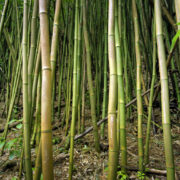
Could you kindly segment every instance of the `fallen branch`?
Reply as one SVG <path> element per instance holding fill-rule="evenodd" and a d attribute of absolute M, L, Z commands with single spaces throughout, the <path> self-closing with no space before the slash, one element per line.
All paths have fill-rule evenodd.
<path fill-rule="evenodd" d="M 147 168 L 145 172 L 147 174 L 153 174 L 165 176 L 167 175 L 167 171 L 166 170 L 162 170 L 151 168 Z M 134 167 L 130 167 L 126 169 L 129 171 L 139 171 L 139 169 Z M 175 180 L 179 180 L 179 177 L 176 171 L 175 173 Z"/>
<path fill-rule="evenodd" d="M 164 177 L 167 173 L 167 171 L 166 170 L 162 170 L 150 168 L 151 169 L 147 168 L 146 171 L 147 174 L 153 174 L 164 175 Z M 139 169 L 134 167 L 130 167 L 128 168 L 127 169 L 127 170 L 132 171 L 139 171 Z"/>
<path fill-rule="evenodd" d="M 93 127 L 92 126 L 90 127 L 84 131 L 84 132 L 80 134 L 75 136 L 74 140 L 76 140 L 84 136 L 93 130 Z M 108 117 L 105 118 L 97 122 L 97 125 L 100 126 L 100 125 L 108 120 Z M 126 103 L 126 108 L 127 108 L 131 105 L 136 102 L 137 98 L 134 98 L 134 99 L 127 104 Z M 143 93 L 142 93 L 141 97 L 142 95 L 142 97 L 150 92 L 150 89 L 149 89 Z M 159 86 L 159 84 L 157 84 L 153 87 L 155 88 Z"/>
<path fill-rule="evenodd" d="M 10 129 L 15 127 L 19 124 L 23 122 L 22 121 L 19 121 L 15 122 L 9 125 L 8 127 L 9 131 Z M 0 131 L 0 133 L 4 132 L 4 128 L 1 128 Z"/>

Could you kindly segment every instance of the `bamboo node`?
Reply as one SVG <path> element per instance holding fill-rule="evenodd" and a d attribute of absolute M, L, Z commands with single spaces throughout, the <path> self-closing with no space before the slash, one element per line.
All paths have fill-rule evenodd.
<path fill-rule="evenodd" d="M 50 130 L 41 130 L 41 133 L 52 133 L 52 132 L 51 128 Z"/>
<path fill-rule="evenodd" d="M 59 26 L 59 23 L 54 23 L 54 26 Z"/>
<path fill-rule="evenodd" d="M 43 70 L 47 70 L 51 71 L 51 67 L 47 66 L 43 66 L 42 69 Z"/>
<path fill-rule="evenodd" d="M 48 14 L 48 12 L 44 10 L 40 10 L 39 12 L 40 16 L 42 14 Z"/>

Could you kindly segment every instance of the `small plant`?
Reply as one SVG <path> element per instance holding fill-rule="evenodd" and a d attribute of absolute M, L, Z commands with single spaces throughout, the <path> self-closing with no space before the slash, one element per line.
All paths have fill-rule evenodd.
<path fill-rule="evenodd" d="M 139 180 L 144 180 L 145 178 L 145 173 L 138 171 L 137 175 Z"/>
<path fill-rule="evenodd" d="M 127 180 L 128 179 L 127 174 L 123 171 L 119 171 L 117 172 L 118 178 L 120 180 Z"/>
<path fill-rule="evenodd" d="M 17 178 L 16 177 L 12 177 L 11 180 L 17 180 Z"/>
<path fill-rule="evenodd" d="M 16 138 L 15 138 L 7 142 L 6 146 L 5 144 L 5 150 L 6 148 L 9 152 L 9 160 L 12 160 L 16 157 L 20 157 L 21 152 L 20 148 L 21 150 L 22 144 L 22 138 L 21 136 Z"/>

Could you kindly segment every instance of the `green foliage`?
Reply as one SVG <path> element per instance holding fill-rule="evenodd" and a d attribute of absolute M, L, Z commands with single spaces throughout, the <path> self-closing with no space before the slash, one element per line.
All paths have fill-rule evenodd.
<path fill-rule="evenodd" d="M 22 127 L 22 123 L 21 123 L 17 125 L 16 128 L 21 129 Z"/>
<path fill-rule="evenodd" d="M 108 166 L 104 168 L 104 171 L 107 172 L 108 170 Z"/>
<path fill-rule="evenodd" d="M 16 157 L 20 157 L 21 153 L 19 150 L 12 150 L 14 151 L 10 151 L 9 160 L 12 160 Z"/>
<path fill-rule="evenodd" d="M 17 178 L 16 177 L 12 177 L 11 180 L 17 180 Z"/>
<path fill-rule="evenodd" d="M 145 173 L 138 171 L 137 176 L 139 180 L 144 180 L 145 178 Z"/>
<path fill-rule="evenodd" d="M 13 119 L 7 124 L 11 124 L 16 122 L 22 122 L 23 119 L 17 120 L 18 119 Z M 17 125 L 16 126 L 17 129 L 21 129 L 23 125 L 22 123 L 21 123 Z"/>
<path fill-rule="evenodd" d="M 18 138 L 15 138 L 11 140 L 7 143 L 6 142 L 5 149 L 10 150 L 11 150 L 11 149 L 15 144 L 18 140 Z"/>
<path fill-rule="evenodd" d="M 120 180 L 124 180 L 128 179 L 128 177 L 126 173 L 123 172 L 125 171 L 119 171 L 117 172 L 118 178 Z"/>
<path fill-rule="evenodd" d="M 53 140 L 53 144 L 57 144 L 61 142 L 60 141 L 59 137 L 54 137 Z"/>
<path fill-rule="evenodd" d="M 4 146 L 5 142 L 5 141 L 1 136 L 0 138 L 0 149 Z"/>
<path fill-rule="evenodd" d="M 180 36 L 180 30 L 178 30 L 178 31 L 174 37 L 173 36 L 172 43 L 170 49 L 171 52 L 174 47 L 176 42 Z"/>
<path fill-rule="evenodd" d="M 20 121 L 21 123 L 23 119 L 18 119 L 20 120 L 14 119 L 11 120 L 11 122 L 10 120 L 8 124 L 12 124 L 12 123 Z"/>
<path fill-rule="evenodd" d="M 6 144 L 6 142 L 2 137 L 0 140 L 0 149 L 5 145 L 4 149 L 8 150 L 9 152 L 9 160 L 12 160 L 16 157 L 20 157 L 21 153 L 21 149 L 23 144 L 22 141 L 22 137 L 20 136 L 18 137 L 17 137 L 8 141 Z"/>
<path fill-rule="evenodd" d="M 5 149 L 9 150 L 9 160 L 12 160 L 16 157 L 20 157 L 21 153 L 22 141 L 22 137 L 18 137 L 16 138 L 15 138 L 11 140 L 5 145 Z"/>

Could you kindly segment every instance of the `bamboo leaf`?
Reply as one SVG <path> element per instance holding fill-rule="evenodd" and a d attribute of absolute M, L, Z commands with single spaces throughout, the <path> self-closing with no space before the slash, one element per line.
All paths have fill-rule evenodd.
<path fill-rule="evenodd" d="M 16 128 L 21 129 L 22 127 L 22 123 L 21 123 L 17 125 Z"/>
<path fill-rule="evenodd" d="M 178 31 L 174 37 L 173 37 L 171 46 L 170 50 L 171 52 L 174 47 L 176 42 L 180 36 L 180 30 L 178 30 Z"/>

